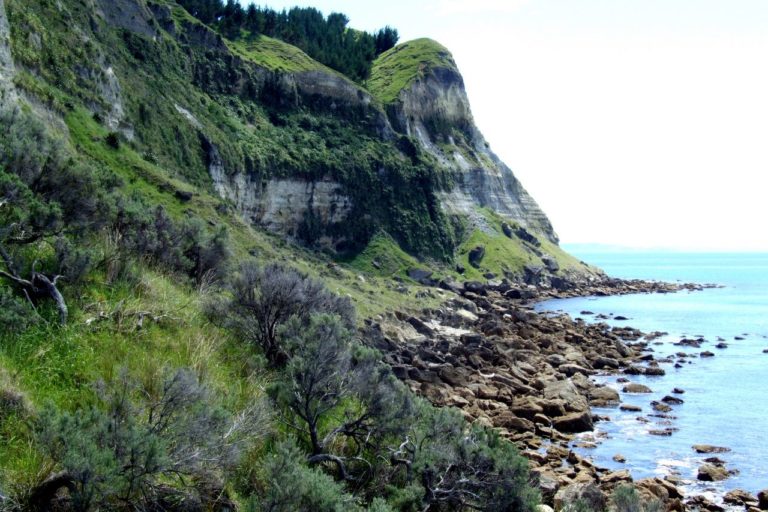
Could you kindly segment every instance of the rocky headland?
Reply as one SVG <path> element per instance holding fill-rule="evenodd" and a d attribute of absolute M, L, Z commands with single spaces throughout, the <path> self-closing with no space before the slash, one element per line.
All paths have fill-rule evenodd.
<path fill-rule="evenodd" d="M 590 282 L 572 282 L 558 289 L 501 282 L 436 283 L 457 294 L 439 309 L 423 310 L 419 316 L 398 312 L 368 320 L 365 337 L 384 353 L 395 374 L 412 389 L 436 405 L 457 407 L 469 421 L 495 427 L 505 437 L 516 443 L 537 475 L 544 503 L 557 510 L 579 498 L 597 508 L 606 503 L 614 487 L 633 482 L 645 499 L 659 499 L 668 510 L 724 510 L 701 496 L 685 496 L 679 479 L 673 477 L 634 480 L 628 469 L 608 471 L 572 450 L 576 434 L 593 431 L 596 423 L 610 418 L 594 414 L 591 407 L 634 407 L 621 402 L 621 394 L 611 387 L 598 384 L 590 377 L 598 374 L 663 375 L 665 371 L 657 360 L 648 346 L 663 333 L 645 333 L 628 326 L 612 326 L 604 322 L 589 323 L 563 314 L 539 313 L 533 310 L 536 302 L 547 299 L 580 296 L 600 296 L 635 293 L 665 293 L 698 290 L 711 285 L 677 284 L 608 278 Z M 674 433 L 670 414 L 682 401 L 683 390 L 679 389 L 652 405 L 655 426 L 649 433 L 664 436 Z M 717 457 L 709 457 L 699 471 L 699 481 L 726 479 L 730 471 Z M 724 496 L 723 503 L 758 511 L 759 498 L 737 489 Z M 722 453 L 727 448 L 698 445 L 692 448 L 698 453 L 711 454 Z M 624 393 L 641 393 L 651 391 L 627 381 Z M 580 437 L 576 442 L 586 446 L 600 439 Z M 614 460 L 621 462 L 624 456 L 617 454 Z"/>

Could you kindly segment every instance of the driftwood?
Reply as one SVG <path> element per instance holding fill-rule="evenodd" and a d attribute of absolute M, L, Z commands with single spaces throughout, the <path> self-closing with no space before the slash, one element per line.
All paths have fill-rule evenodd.
<path fill-rule="evenodd" d="M 58 281 L 64 277 L 60 275 L 49 277 L 41 273 L 36 271 L 37 261 L 32 265 L 31 274 L 28 280 L 21 277 L 12 259 L 1 243 L 0 245 L 0 255 L 8 271 L 0 270 L 0 276 L 4 277 L 20 287 L 23 292 L 34 308 L 34 300 L 40 298 L 50 298 L 55 302 L 59 313 L 59 324 L 65 325 L 68 318 L 68 309 L 64 298 L 57 286 Z"/>
<path fill-rule="evenodd" d="M 31 490 L 27 502 L 30 510 L 41 511 L 50 510 L 53 502 L 59 490 L 65 487 L 71 492 L 75 490 L 75 480 L 71 474 L 65 471 L 51 474 L 51 475 Z"/>

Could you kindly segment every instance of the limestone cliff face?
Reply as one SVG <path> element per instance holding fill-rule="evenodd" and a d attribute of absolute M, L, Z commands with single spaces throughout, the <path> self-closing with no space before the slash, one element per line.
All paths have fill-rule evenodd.
<path fill-rule="evenodd" d="M 491 151 L 487 142 L 475 125 L 461 75 L 447 50 L 441 47 L 445 53 L 440 60 L 420 66 L 419 73 L 398 95 L 388 108 L 390 118 L 396 130 L 404 132 L 418 140 L 424 149 L 435 157 L 440 164 L 451 170 L 457 178 L 457 186 L 452 190 L 441 193 L 443 205 L 447 210 L 472 216 L 476 206 L 487 207 L 556 243 L 557 237 L 548 218 L 507 166 Z M 432 41 L 418 40 L 404 45 L 437 44 Z"/>
<path fill-rule="evenodd" d="M 13 77 L 15 73 L 15 69 L 11 54 L 10 39 L 10 28 L 5 9 L 4 0 L 0 0 L 0 108 L 16 100 L 16 92 L 13 83 Z"/>

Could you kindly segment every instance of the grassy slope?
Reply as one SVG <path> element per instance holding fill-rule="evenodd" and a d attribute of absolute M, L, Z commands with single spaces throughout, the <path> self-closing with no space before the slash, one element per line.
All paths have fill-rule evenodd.
<path fill-rule="evenodd" d="M 424 74 L 425 70 L 431 67 L 447 67 L 455 69 L 456 66 L 449 51 L 434 40 L 423 38 L 403 43 L 382 54 L 374 62 L 370 77 L 366 85 L 371 94 L 385 104 L 391 103 L 396 100 L 400 92 L 415 80 Z"/>
<path fill-rule="evenodd" d="M 466 269 L 464 277 L 470 279 L 483 280 L 485 272 L 491 272 L 500 277 L 506 273 L 519 274 L 525 265 L 545 266 L 541 259 L 536 253 L 536 249 L 554 258 L 564 272 L 575 270 L 583 271 L 587 269 L 578 259 L 570 255 L 554 244 L 540 237 L 541 247 L 536 248 L 516 237 L 512 238 L 505 237 L 501 224 L 508 221 L 488 209 L 480 209 L 479 213 L 483 214 L 490 228 L 490 232 L 477 229 L 472 230 L 457 251 L 457 260 Z M 485 250 L 485 255 L 480 264 L 480 268 L 476 268 L 469 264 L 469 251 L 478 246 L 483 246 Z"/>
<path fill-rule="evenodd" d="M 251 41 L 246 39 L 234 42 L 228 41 L 228 47 L 236 54 L 258 65 L 273 71 L 293 72 L 312 71 L 319 70 L 331 73 L 336 73 L 311 58 L 298 48 L 276 39 L 260 35 Z"/>

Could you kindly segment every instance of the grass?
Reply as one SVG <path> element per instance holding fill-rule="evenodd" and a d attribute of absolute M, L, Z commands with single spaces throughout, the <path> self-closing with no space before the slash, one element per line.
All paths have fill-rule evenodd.
<path fill-rule="evenodd" d="M 410 41 L 399 45 L 382 54 L 374 61 L 370 78 L 365 84 L 370 93 L 384 104 L 392 103 L 397 99 L 401 91 L 411 84 L 415 80 L 424 76 L 429 69 L 436 67 L 457 68 L 449 51 L 434 40 L 423 38 Z"/>
<path fill-rule="evenodd" d="M 232 52 L 260 66 L 273 71 L 289 72 L 322 71 L 336 74 L 336 73 L 313 59 L 297 47 L 264 35 L 259 35 L 254 38 L 235 41 L 227 41 L 228 46 Z"/>

